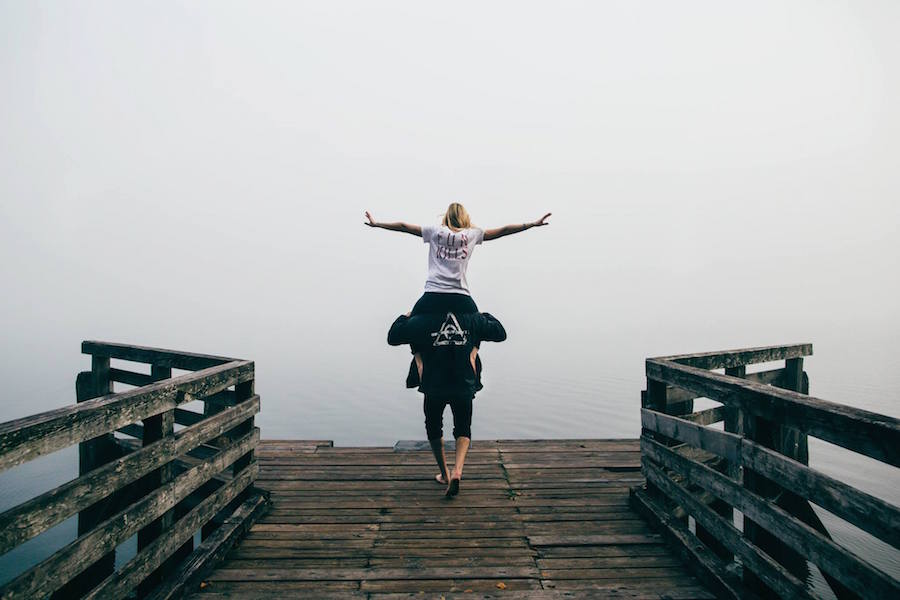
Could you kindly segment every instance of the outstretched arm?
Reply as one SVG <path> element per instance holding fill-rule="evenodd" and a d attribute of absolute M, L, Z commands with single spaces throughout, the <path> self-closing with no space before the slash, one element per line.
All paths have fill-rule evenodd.
<path fill-rule="evenodd" d="M 402 222 L 386 223 L 376 222 L 367 210 L 365 214 L 367 220 L 363 224 L 375 228 L 382 228 L 394 231 L 399 231 L 409 233 L 421 237 L 422 235 L 422 230 L 421 226 L 413 224 L 409 224 Z"/>
<path fill-rule="evenodd" d="M 546 220 L 550 217 L 552 213 L 546 213 L 543 217 L 536 221 L 529 223 L 510 225 L 493 229 L 485 230 L 483 239 L 486 241 L 495 239 L 516 233 L 518 233 L 534 227 L 544 226 L 550 224 Z"/>

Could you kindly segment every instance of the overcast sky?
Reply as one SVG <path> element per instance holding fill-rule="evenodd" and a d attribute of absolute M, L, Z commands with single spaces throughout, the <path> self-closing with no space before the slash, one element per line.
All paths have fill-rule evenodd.
<path fill-rule="evenodd" d="M 405 360 L 383 348 L 388 322 L 412 305 L 424 284 L 426 255 L 419 239 L 362 226 L 365 209 L 383 220 L 434 223 L 451 201 L 464 202 L 478 225 L 492 227 L 554 213 L 550 226 L 486 244 L 472 258 L 469 281 L 479 306 L 502 317 L 512 335 L 502 362 L 545 364 L 547 347 L 569 349 L 557 359 L 595 366 L 621 347 L 639 372 L 640 357 L 868 331 L 894 340 L 899 334 L 900 213 L 900 2 L 885 1 L 409 2 L 328 2 L 0 2 L 0 320 L 3 381 L 38 407 L 69 402 L 80 340 L 96 338 L 256 358 L 278 389 L 307 386 L 324 367 L 341 362 L 365 394 L 365 371 Z"/>

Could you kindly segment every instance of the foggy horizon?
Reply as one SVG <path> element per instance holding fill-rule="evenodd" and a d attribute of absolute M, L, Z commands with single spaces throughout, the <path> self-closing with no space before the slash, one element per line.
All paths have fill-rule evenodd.
<path fill-rule="evenodd" d="M 407 355 L 385 346 L 386 327 L 420 297 L 427 253 L 419 238 L 363 227 L 365 209 L 382 221 L 437 222 L 449 202 L 462 202 L 482 228 L 529 221 L 552 211 L 551 225 L 479 246 L 469 266 L 469 283 L 478 306 L 502 318 L 510 340 L 484 352 L 492 395 L 522 372 L 573 381 L 588 372 L 618 381 L 632 421 L 645 356 L 808 341 L 835 362 L 859 352 L 873 352 L 874 372 L 892 373 L 900 320 L 897 240 L 900 139 L 900 42 L 896 35 L 900 6 L 891 2 L 631 3 L 459 4 L 451 10 L 413 3 L 280 3 L 245 5 L 203 3 L 2 3 L 0 73 L 7 86 L 0 100 L 0 226 L 4 377 L 11 389 L 3 420 L 72 403 L 81 339 L 99 339 L 256 359 L 264 435 L 289 434 L 302 422 L 321 437 L 361 436 L 363 442 L 400 437 L 391 431 L 348 434 L 337 421 L 288 422 L 267 413 L 323 397 L 347 398 L 416 407 L 401 386 Z"/>

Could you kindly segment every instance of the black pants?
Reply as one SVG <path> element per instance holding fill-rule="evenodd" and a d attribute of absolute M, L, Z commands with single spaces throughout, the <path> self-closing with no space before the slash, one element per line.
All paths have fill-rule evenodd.
<path fill-rule="evenodd" d="M 451 408 L 454 424 L 453 433 L 454 438 L 464 437 L 471 438 L 471 425 L 473 410 L 473 397 L 448 397 L 424 396 L 424 408 L 427 439 L 432 440 L 443 438 L 443 412 L 448 403 Z"/>
<path fill-rule="evenodd" d="M 425 292 L 419 300 L 415 304 L 411 312 L 411 316 L 420 314 L 453 312 L 457 314 L 474 313 L 479 312 L 476 304 L 472 298 L 468 294 L 451 293 Z"/>

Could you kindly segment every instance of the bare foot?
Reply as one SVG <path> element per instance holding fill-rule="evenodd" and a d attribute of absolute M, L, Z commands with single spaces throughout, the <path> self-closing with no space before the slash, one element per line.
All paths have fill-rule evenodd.
<path fill-rule="evenodd" d="M 443 474 L 439 473 L 435 476 L 435 480 L 440 484 L 443 485 L 447 485 L 447 481 L 443 475 Z"/>
<path fill-rule="evenodd" d="M 449 498 L 457 495 L 459 492 L 461 480 L 461 474 L 458 470 L 454 470 L 452 474 L 450 474 L 450 481 L 448 487 L 446 491 L 445 496 Z"/>

